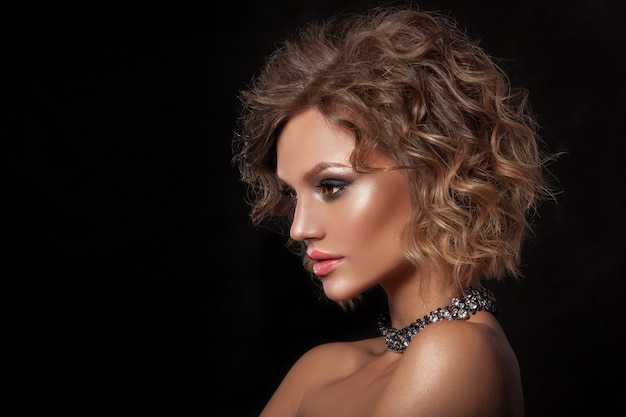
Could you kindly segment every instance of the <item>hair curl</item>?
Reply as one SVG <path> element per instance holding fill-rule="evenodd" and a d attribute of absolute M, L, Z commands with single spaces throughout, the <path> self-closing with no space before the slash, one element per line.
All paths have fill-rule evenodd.
<path fill-rule="evenodd" d="M 529 213 L 539 199 L 549 194 L 544 167 L 549 159 L 542 153 L 535 120 L 528 105 L 526 89 L 513 90 L 505 74 L 492 58 L 447 17 L 419 10 L 392 8 L 378 8 L 359 15 L 354 14 L 309 24 L 279 46 L 241 95 L 242 110 L 233 144 L 234 160 L 249 191 L 252 224 L 277 224 L 288 228 L 292 212 L 286 208 L 276 177 L 276 142 L 281 129 L 292 117 L 309 108 L 315 108 L 336 124 L 353 133 L 357 143 L 351 161 L 356 170 L 369 170 L 364 161 L 370 151 L 383 151 L 392 158 L 408 177 L 412 203 L 412 214 L 403 236 L 405 254 L 416 266 L 433 265 L 439 270 L 449 271 L 448 278 L 465 288 L 473 279 L 500 278 L 508 274 L 518 277 L 521 245 L 530 226 Z"/>

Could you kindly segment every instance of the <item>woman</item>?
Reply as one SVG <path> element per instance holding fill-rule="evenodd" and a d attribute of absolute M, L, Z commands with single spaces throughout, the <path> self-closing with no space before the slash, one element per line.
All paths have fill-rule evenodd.
<path fill-rule="evenodd" d="M 274 225 L 289 231 L 289 243 L 322 286 L 325 295 L 348 309 L 368 289 L 383 288 L 389 305 L 379 320 L 381 336 L 358 341 L 329 343 L 311 349 L 294 364 L 262 411 L 261 416 L 380 416 L 523 416 L 524 408 L 522 384 L 517 358 L 494 314 L 495 298 L 482 284 L 489 279 L 517 278 L 521 243 L 529 227 L 528 211 L 547 194 L 544 168 L 547 160 L 540 150 L 534 121 L 527 107 L 525 93 L 512 91 L 504 74 L 485 51 L 442 16 L 413 9 L 377 8 L 361 15 L 344 16 L 307 26 L 278 48 L 242 96 L 243 108 L 233 158 L 250 190 L 251 218 L 256 225 Z"/>

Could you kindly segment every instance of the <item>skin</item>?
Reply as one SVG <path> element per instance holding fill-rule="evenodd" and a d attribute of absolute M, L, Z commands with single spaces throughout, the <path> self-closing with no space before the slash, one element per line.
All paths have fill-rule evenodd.
<path fill-rule="evenodd" d="M 316 416 L 332 417 L 487 416 L 523 416 L 523 396 L 518 362 L 504 332 L 493 315 L 487 312 L 479 312 L 466 321 L 444 321 L 429 325 L 416 336 L 404 353 L 388 352 L 382 336 L 359 341 L 323 344 L 308 351 L 294 364 L 261 413 L 261 417 Z M 339 260 L 336 267 L 318 277 L 328 298 L 338 301 L 347 300 L 376 285 L 381 285 L 388 297 L 392 327 L 401 328 L 437 308 L 449 305 L 451 298 L 462 294 L 459 288 L 443 286 L 427 265 L 416 269 L 404 258 L 399 237 L 409 215 L 410 204 L 407 180 L 402 171 L 393 170 L 362 174 L 354 172 L 348 160 L 355 146 L 353 136 L 328 122 L 316 109 L 309 109 L 291 119 L 280 134 L 277 145 L 277 175 L 294 204 L 294 218 L 290 233 L 293 239 L 306 242 L 308 254 L 319 250 Z M 378 153 L 368 163 L 384 168 L 395 164 L 387 156 Z M 428 286 L 419 285 L 426 279 Z"/>

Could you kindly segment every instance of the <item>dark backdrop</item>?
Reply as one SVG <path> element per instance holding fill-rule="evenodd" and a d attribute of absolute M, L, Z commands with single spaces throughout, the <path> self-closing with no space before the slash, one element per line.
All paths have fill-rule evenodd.
<path fill-rule="evenodd" d="M 58 410 L 64 414 L 158 414 L 255 417 L 292 362 L 309 347 L 326 341 L 374 334 L 380 300 L 373 296 L 357 313 L 345 313 L 320 298 L 295 259 L 282 248 L 282 238 L 250 227 L 241 184 L 231 163 L 230 141 L 237 112 L 236 96 L 277 42 L 303 21 L 366 4 L 362 1 L 326 0 L 292 2 L 275 0 L 263 2 L 132 3 L 96 2 L 4 5 L 0 19 L 3 76 L 2 141 L 7 190 L 3 206 L 8 209 L 3 294 L 5 313 L 9 395 L 23 412 Z M 624 15 L 620 1 L 432 1 L 416 2 L 428 9 L 449 13 L 492 54 L 502 58 L 514 84 L 528 87 L 548 151 L 565 153 L 552 168 L 563 190 L 557 201 L 540 205 L 534 236 L 524 247 L 522 280 L 493 286 L 499 301 L 501 320 L 519 357 L 524 380 L 528 417 L 595 413 L 618 405 L 624 371 L 622 303 L 625 274 L 619 265 L 624 259 L 625 90 Z"/>

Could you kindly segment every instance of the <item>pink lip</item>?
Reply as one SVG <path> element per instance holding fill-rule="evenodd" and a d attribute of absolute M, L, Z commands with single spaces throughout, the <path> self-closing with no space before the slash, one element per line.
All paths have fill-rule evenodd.
<path fill-rule="evenodd" d="M 325 276 L 329 274 L 338 266 L 344 261 L 344 258 L 340 256 L 325 253 L 320 251 L 315 250 L 308 253 L 308 257 L 316 261 L 313 267 L 313 272 L 318 276 Z"/>
<path fill-rule="evenodd" d="M 308 257 L 316 261 L 321 260 L 338 259 L 342 257 L 340 256 L 331 254 L 323 252 L 316 250 L 314 250 L 308 253 L 307 252 Z"/>

